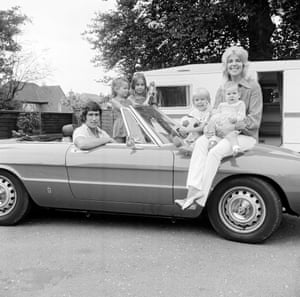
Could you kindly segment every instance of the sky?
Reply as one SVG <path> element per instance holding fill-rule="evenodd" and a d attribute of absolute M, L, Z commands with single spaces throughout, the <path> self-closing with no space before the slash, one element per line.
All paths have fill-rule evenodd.
<path fill-rule="evenodd" d="M 96 67 L 90 62 L 95 53 L 91 48 L 91 45 L 81 35 L 87 28 L 96 12 L 103 12 L 114 9 L 114 0 L 50 0 L 46 1 L 32 0 L 1 0 L 0 5 L 0 10 L 5 10 L 15 6 L 20 6 L 20 11 L 32 20 L 22 27 L 22 34 L 16 38 L 23 46 L 24 51 L 33 53 L 37 58 L 40 63 L 49 67 L 51 75 L 37 84 L 56 85 L 61 86 L 66 95 L 71 90 L 77 93 L 108 94 L 111 88 L 95 81 L 105 75 L 105 69 Z"/>

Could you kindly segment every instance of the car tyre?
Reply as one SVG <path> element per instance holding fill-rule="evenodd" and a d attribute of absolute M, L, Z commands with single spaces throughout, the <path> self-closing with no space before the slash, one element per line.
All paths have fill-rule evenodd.
<path fill-rule="evenodd" d="M 30 200 L 28 194 L 23 185 L 15 176 L 9 173 L 4 171 L 0 171 L 0 225 L 6 226 L 13 225 L 17 223 L 26 216 L 29 211 L 31 207 Z"/>
<path fill-rule="evenodd" d="M 222 236 L 230 240 L 249 243 L 258 243 L 263 241 L 269 237 L 280 225 L 282 218 L 282 205 L 278 194 L 270 184 L 259 178 L 255 177 L 242 177 L 225 181 L 216 187 L 208 201 L 207 208 L 209 219 L 214 229 Z"/>

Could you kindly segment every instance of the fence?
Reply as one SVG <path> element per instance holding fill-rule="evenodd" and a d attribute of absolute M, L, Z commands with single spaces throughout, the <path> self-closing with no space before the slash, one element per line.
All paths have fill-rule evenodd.
<path fill-rule="evenodd" d="M 77 119 L 74 114 L 70 113 L 41 112 L 41 133 L 44 134 L 61 133 L 62 127 L 66 124 L 75 123 L 73 124 L 78 124 Z M 12 130 L 16 130 L 18 129 L 16 124 L 18 116 L 20 113 L 20 111 L 0 111 L 0 139 L 8 138 L 12 137 Z M 113 116 L 111 110 L 103 110 L 102 114 L 102 118 L 101 127 L 107 132 L 111 135 L 112 133 L 113 120 Z"/>

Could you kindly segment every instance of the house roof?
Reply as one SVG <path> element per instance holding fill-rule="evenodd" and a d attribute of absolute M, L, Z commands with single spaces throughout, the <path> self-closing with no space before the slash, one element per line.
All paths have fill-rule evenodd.
<path fill-rule="evenodd" d="M 50 101 L 56 99 L 60 99 L 65 97 L 65 95 L 63 91 L 60 86 L 38 86 L 37 84 L 33 83 L 25 83 L 25 84 L 22 90 L 18 91 L 13 99 L 28 103 L 45 104 L 46 104 Z"/>

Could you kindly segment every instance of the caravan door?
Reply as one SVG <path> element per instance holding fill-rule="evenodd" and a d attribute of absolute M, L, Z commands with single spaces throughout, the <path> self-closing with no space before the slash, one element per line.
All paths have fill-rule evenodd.
<path fill-rule="evenodd" d="M 283 147 L 284 147 L 300 152 L 300 98 L 300 94 L 299 90 L 300 86 L 300 69 L 289 69 L 284 71 L 283 86 L 283 96 L 284 100 L 283 105 Z"/>

